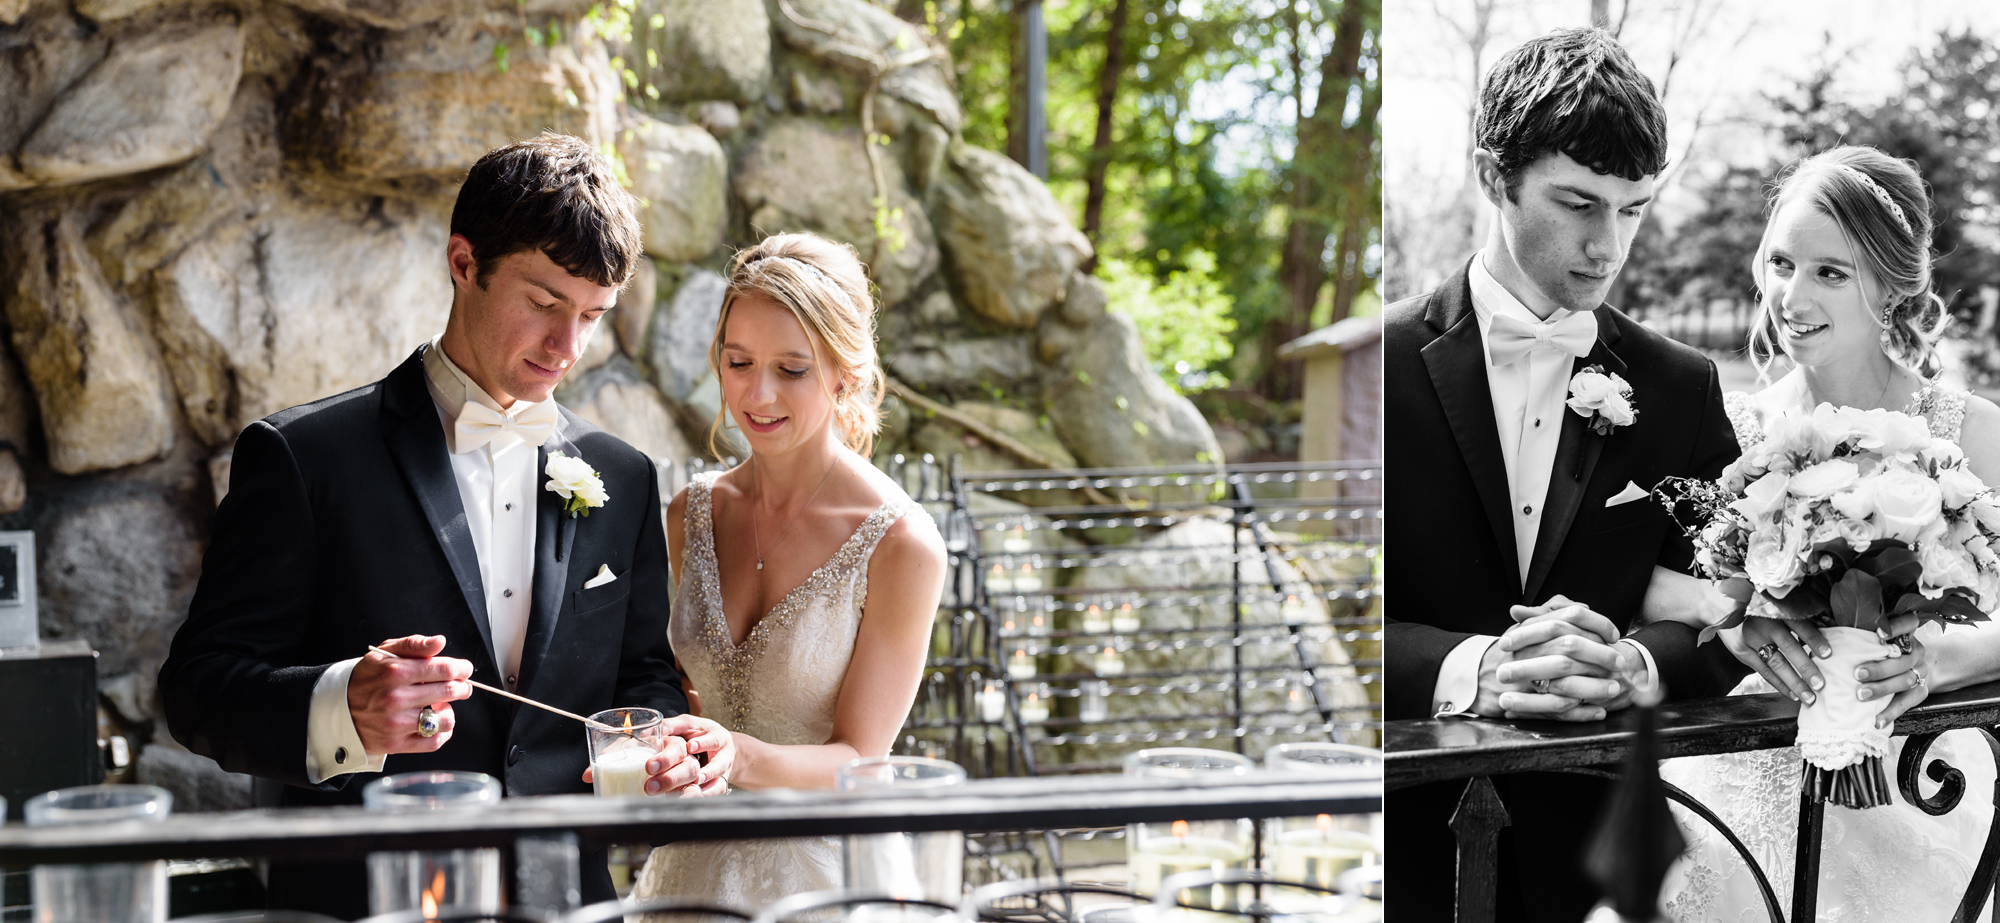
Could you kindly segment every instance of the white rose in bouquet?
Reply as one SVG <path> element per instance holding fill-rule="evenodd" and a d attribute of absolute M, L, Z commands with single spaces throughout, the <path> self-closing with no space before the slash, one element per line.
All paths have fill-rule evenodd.
<path fill-rule="evenodd" d="M 1812 465 L 1791 477 L 1786 487 L 1792 495 L 1809 500 L 1818 500 L 1829 496 L 1856 483 L 1859 479 L 1859 470 L 1853 462 L 1842 459 L 1833 459 Z"/>
<path fill-rule="evenodd" d="M 1744 562 L 1745 576 L 1759 589 L 1776 598 L 1784 598 L 1803 574 L 1802 542 L 1803 534 L 1796 530 L 1787 528 L 1760 531 L 1751 540 Z"/>
<path fill-rule="evenodd" d="M 2000 499 L 1989 494 L 1975 499 L 1969 505 L 1968 511 L 1983 529 L 1991 533 L 2000 534 Z"/>
<path fill-rule="evenodd" d="M 1865 552 L 1874 542 L 1882 537 L 1881 529 L 1872 522 L 1865 519 L 1852 519 L 1843 517 L 1836 521 L 1841 536 L 1855 552 Z"/>
<path fill-rule="evenodd" d="M 1855 484 L 1832 495 L 1829 499 L 1830 506 L 1845 519 L 1858 520 L 1866 519 L 1875 513 L 1875 492 L 1876 484 L 1873 479 L 1862 479 Z"/>
<path fill-rule="evenodd" d="M 1920 581 L 1920 593 L 1929 598 L 1937 598 L 1944 590 L 1956 587 L 1973 588 L 1980 577 L 1969 554 L 1961 550 L 1961 546 L 1944 542 L 1934 542 L 1919 546 L 1917 552 L 1923 571 Z"/>
<path fill-rule="evenodd" d="M 1799 454 L 1807 455 L 1814 460 L 1824 459 L 1838 441 L 1831 433 L 1822 431 L 1816 424 L 1814 416 L 1790 413 L 1782 413 L 1766 423 L 1765 440 L 1758 447 L 1760 454 L 1773 455 L 1772 465 L 1778 465 L 1776 458 Z"/>
<path fill-rule="evenodd" d="M 1962 449 L 1955 443 L 1942 439 L 1934 440 L 1919 452 L 1918 457 L 1920 461 L 1927 465 L 1943 467 L 1956 465 L 1964 459 Z"/>
<path fill-rule="evenodd" d="M 1753 522 L 1763 519 L 1783 507 L 1786 497 L 1789 475 L 1773 470 L 1745 488 L 1742 498 L 1732 503 L 1731 507 Z"/>
<path fill-rule="evenodd" d="M 1942 495 L 1936 482 L 1922 475 L 1899 468 L 1881 471 L 1874 479 L 1874 503 L 1877 521 L 1887 537 L 1905 541 L 1915 541 L 1927 526 L 1940 520 Z"/>
<path fill-rule="evenodd" d="M 1946 508 L 1956 510 L 1964 507 L 1985 491 L 1986 487 L 1977 475 L 1973 474 L 1969 469 L 1961 465 L 1941 469 L 1938 474 L 1937 483 L 1942 495 L 1943 504 Z"/>

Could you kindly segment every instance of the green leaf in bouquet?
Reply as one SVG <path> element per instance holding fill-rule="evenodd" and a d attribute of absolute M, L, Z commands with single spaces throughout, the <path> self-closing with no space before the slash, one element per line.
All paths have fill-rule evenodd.
<path fill-rule="evenodd" d="M 1829 602 L 1828 590 L 1823 586 L 1828 582 L 1826 577 L 1817 575 L 1805 579 L 1782 598 L 1765 595 L 1787 620 L 1815 620 L 1828 610 Z"/>
<path fill-rule="evenodd" d="M 1914 592 L 1904 594 L 1894 608 L 1894 614 L 1917 614 L 1921 622 L 1962 623 L 1987 621 L 1989 617 L 1975 604 L 1973 591 L 1964 587 L 1949 588 L 1935 600 Z"/>
<path fill-rule="evenodd" d="M 1851 627 L 1873 632 L 1879 629 L 1883 612 L 1882 585 L 1874 576 L 1857 566 L 1848 570 L 1833 588 L 1830 600 L 1834 626 Z"/>
<path fill-rule="evenodd" d="M 1881 540 L 1874 543 L 1869 552 L 1856 560 L 1852 566 L 1870 573 L 1882 586 L 1897 587 L 1915 586 L 1922 573 L 1922 566 L 1916 554 L 1903 542 L 1895 540 Z"/>

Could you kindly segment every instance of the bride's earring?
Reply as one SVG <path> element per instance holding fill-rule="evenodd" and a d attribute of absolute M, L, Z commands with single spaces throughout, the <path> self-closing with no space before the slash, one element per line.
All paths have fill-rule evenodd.
<path fill-rule="evenodd" d="M 1881 328 L 1878 339 L 1885 354 L 1893 356 L 1893 344 L 1891 332 L 1893 326 L 1891 317 L 1893 308 L 1885 305 L 1881 315 Z"/>

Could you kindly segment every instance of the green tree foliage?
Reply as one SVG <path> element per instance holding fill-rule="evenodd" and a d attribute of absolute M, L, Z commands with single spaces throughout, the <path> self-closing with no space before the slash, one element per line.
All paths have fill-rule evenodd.
<path fill-rule="evenodd" d="M 1373 122 L 1380 99 L 1379 0 L 1126 0 L 1108 149 L 1094 149 L 1102 77 L 1119 0 L 1044 0 L 1049 40 L 1047 136 L 1050 187 L 1082 226 L 1091 165 L 1101 159 L 1106 189 L 1101 224 L 1096 232 L 1097 274 L 1109 282 L 1128 272 L 1152 278 L 1154 300 L 1182 290 L 1174 279 L 1207 279 L 1220 297 L 1186 302 L 1195 315 L 1224 304 L 1230 324 L 1199 328 L 1226 341 L 1214 350 L 1148 345 L 1167 375 L 1183 360 L 1216 384 L 1237 376 L 1265 395 L 1283 400 L 1297 394 L 1288 368 L 1270 358 L 1275 344 L 1348 314 L 1354 304 L 1370 305 L 1380 262 L 1379 144 Z M 924 22 L 951 47 L 970 143 L 1020 154 L 1016 0 L 898 0 L 898 14 Z M 1280 276 L 1282 256 L 1289 240 L 1303 257 L 1303 300 Z"/>
<path fill-rule="evenodd" d="M 1217 259 L 1207 251 L 1193 250 L 1183 256 L 1184 268 L 1173 270 L 1163 282 L 1120 259 L 1100 260 L 1098 275 L 1103 279 L 1111 308 L 1132 317 L 1146 345 L 1148 359 L 1175 388 L 1185 391 L 1228 386 L 1228 380 L 1217 372 L 1232 355 L 1230 336 L 1234 331 L 1233 302 L 1216 276 Z"/>

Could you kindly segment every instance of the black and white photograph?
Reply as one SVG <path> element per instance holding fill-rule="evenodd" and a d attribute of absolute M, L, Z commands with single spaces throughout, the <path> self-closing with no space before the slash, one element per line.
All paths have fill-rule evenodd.
<path fill-rule="evenodd" d="M 2000 494 L 2000 240 L 2000 9 L 1974 2 L 1390 2 L 1385 9 L 1383 346 L 1386 543 L 1398 551 L 1385 641 L 1389 920 L 1879 921 L 1992 919 L 1996 860 L 1994 705 L 2000 704 Z"/>

